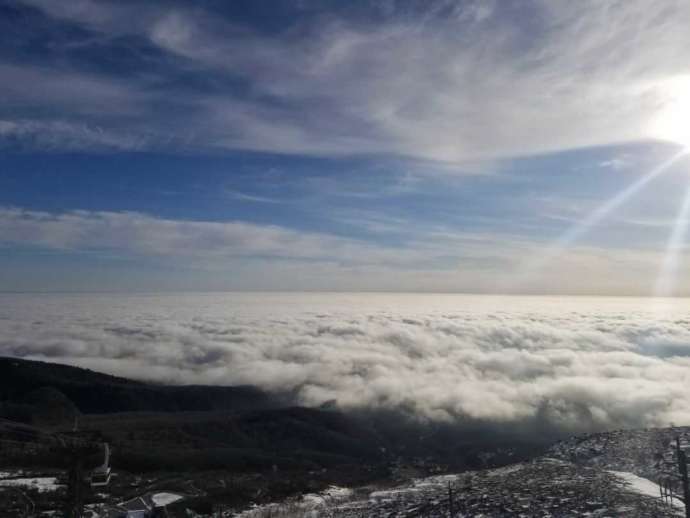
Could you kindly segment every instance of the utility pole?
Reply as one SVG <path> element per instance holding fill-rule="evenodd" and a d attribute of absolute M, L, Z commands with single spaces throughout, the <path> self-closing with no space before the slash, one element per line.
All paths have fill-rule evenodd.
<path fill-rule="evenodd" d="M 84 490 L 83 469 L 84 453 L 77 447 L 71 451 L 70 466 L 68 474 L 67 486 L 67 498 L 65 510 L 65 518 L 82 518 L 84 506 Z"/>
<path fill-rule="evenodd" d="M 685 507 L 685 514 L 686 518 L 690 518 L 690 489 L 688 479 L 687 459 L 684 451 L 680 447 L 680 441 L 678 435 L 676 438 L 676 448 L 678 467 L 681 478 L 683 489 L 683 499 Z"/>

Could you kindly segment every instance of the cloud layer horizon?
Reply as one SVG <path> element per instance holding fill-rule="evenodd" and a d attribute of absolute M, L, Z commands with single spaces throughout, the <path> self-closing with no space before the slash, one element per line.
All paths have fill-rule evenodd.
<path fill-rule="evenodd" d="M 475 420 L 503 425 L 538 420 L 567 432 L 690 423 L 690 403 L 686 391 L 690 375 L 690 335 L 684 299 L 672 303 L 663 314 L 643 299 L 570 298 L 356 294 L 313 294 L 68 295 L 23 295 L 2 303 L 3 329 L 0 333 L 0 348 L 5 355 L 60 362 L 129 377 L 171 383 L 236 385 L 250 384 L 272 392 L 294 395 L 299 403 L 312 407 L 331 402 L 343 409 L 394 410 L 432 421 Z"/>

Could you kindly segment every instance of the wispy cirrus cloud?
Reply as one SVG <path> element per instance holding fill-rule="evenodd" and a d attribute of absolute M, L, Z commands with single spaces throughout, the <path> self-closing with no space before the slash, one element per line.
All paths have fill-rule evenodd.
<path fill-rule="evenodd" d="M 149 139 L 149 146 L 165 147 L 169 141 L 186 142 L 193 149 L 232 149 L 317 155 L 386 154 L 449 162 L 481 160 L 664 137 L 657 129 L 656 118 L 675 101 L 667 83 L 690 73 L 684 56 L 690 44 L 686 28 L 690 20 L 690 8 L 684 2 L 668 0 L 655 4 L 653 17 L 645 0 L 606 2 L 533 1 L 521 4 L 486 2 L 437 2 L 414 8 L 403 3 L 385 12 L 372 5 L 364 10 L 372 16 L 352 16 L 342 10 L 286 18 L 284 31 L 262 32 L 244 20 L 204 10 L 175 6 L 86 1 L 54 2 L 26 0 L 17 4 L 32 6 L 58 22 L 76 24 L 96 34 L 135 46 L 143 41 L 170 57 L 153 87 L 137 75 L 129 86 L 134 90 L 144 88 L 152 97 L 141 115 L 158 139 Z M 141 119 L 123 124 L 104 113 L 99 126 L 141 129 Z M 166 111 L 151 107 L 170 104 L 172 94 L 185 129 Z M 171 91 L 167 85 L 182 73 L 197 79 Z M 215 84 L 211 90 L 195 87 L 201 77 Z M 50 98 L 48 94 L 33 107 L 44 107 Z M 103 81 L 113 81 L 113 74 L 104 74 Z"/>
<path fill-rule="evenodd" d="M 60 151 L 77 151 L 90 149 L 135 151 L 148 148 L 148 138 L 144 135 L 122 134 L 84 123 L 73 123 L 55 120 L 48 121 L 36 120 L 0 120 L 0 149 L 4 146 L 14 146 L 20 148 Z"/>
<path fill-rule="evenodd" d="M 17 111 L 30 110 L 40 107 L 49 112 L 64 114 L 67 110 L 71 115 L 84 116 L 130 116 L 143 109 L 146 102 L 152 100 L 145 93 L 123 79 L 118 79 L 68 68 L 0 63 L 0 76 L 4 79 L 0 84 L 0 92 L 10 103 L 10 108 Z"/>

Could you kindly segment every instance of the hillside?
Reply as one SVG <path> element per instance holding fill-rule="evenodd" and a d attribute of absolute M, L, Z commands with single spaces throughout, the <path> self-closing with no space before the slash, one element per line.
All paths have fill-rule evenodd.
<path fill-rule="evenodd" d="M 307 408 L 290 405 L 253 387 L 166 386 L 125 379 L 78 368 L 33 361 L 0 357 L 0 418 L 0 438 L 6 442 L 0 464 L 2 469 L 64 470 L 64 452 L 55 451 L 53 434 L 72 429 L 76 419 L 81 432 L 96 434 L 112 446 L 111 463 L 122 485 L 113 489 L 112 499 L 130 495 L 138 486 L 139 474 L 145 474 L 147 480 L 185 485 L 190 482 L 205 494 L 202 500 L 242 507 L 252 502 L 263 502 L 325 488 L 332 484 L 354 486 L 374 482 L 388 484 L 434 473 L 499 466 L 531 458 L 543 450 L 544 442 L 502 431 L 488 431 L 481 423 L 427 423 L 396 412 L 344 412 L 331 405 L 327 408 Z M 32 426 L 22 428 L 18 421 Z"/>
<path fill-rule="evenodd" d="M 667 518 L 685 516 L 684 506 L 678 498 L 661 500 L 658 482 L 676 471 L 674 448 L 677 436 L 683 449 L 690 445 L 690 427 L 673 427 L 615 431 L 574 436 L 556 443 L 543 455 L 526 462 L 519 462 L 502 468 L 470 471 L 458 474 L 419 478 L 407 483 L 385 488 L 357 488 L 347 491 L 332 491 L 256 508 L 239 515 L 243 518 L 264 518 L 270 516 L 328 516 L 332 518 L 372 518 L 417 516 L 422 517 L 529 517 L 614 516 Z M 676 487 L 675 494 L 681 493 L 680 487 Z"/>
<path fill-rule="evenodd" d="M 663 518 L 678 517 L 681 510 L 680 505 L 668 505 L 661 502 L 652 485 L 645 480 L 547 458 L 538 458 L 533 461 L 496 469 L 418 479 L 409 484 L 381 490 L 350 492 L 347 497 L 317 500 L 312 497 L 289 504 L 300 511 L 284 515 L 293 517 L 322 516 L 337 518 L 432 517 L 436 518 L 525 517 L 609 517 L 613 516 Z M 281 516 L 281 509 L 287 509 L 288 504 L 278 504 L 242 513 L 242 518 L 262 518 L 270 516 Z"/>
<path fill-rule="evenodd" d="M 257 388 L 248 386 L 227 387 L 215 386 L 172 386 L 149 384 L 69 366 L 37 361 L 0 357 L 0 401 L 21 404 L 25 396 L 36 389 L 49 387 L 62 393 L 83 413 L 146 412 L 211 411 L 215 410 L 240 411 L 275 407 L 279 404 L 269 395 Z"/>
<path fill-rule="evenodd" d="M 289 399 L 270 395 L 254 387 L 170 386 L 145 383 L 69 366 L 10 358 L 0 358 L 0 417 L 43 426 L 71 428 L 77 415 L 80 428 L 99 431 L 115 446 L 114 461 L 128 468 L 147 471 L 158 469 L 213 469 L 230 465 L 235 469 L 271 468 L 275 463 L 291 466 L 310 467 L 367 462 L 375 465 L 405 462 L 420 473 L 432 469 L 462 469 L 501 465 L 535 455 L 545 446 L 544 438 L 518 437 L 509 430 L 488 430 L 481 422 L 437 423 L 423 422 L 395 412 L 344 412 L 333 408 L 323 409 L 298 407 L 289 404 Z"/>
<path fill-rule="evenodd" d="M 628 472 L 656 482 L 662 479 L 674 478 L 678 472 L 676 452 L 676 439 L 678 439 L 682 450 L 687 449 L 690 444 L 690 427 L 669 427 L 665 428 L 649 428 L 637 430 L 619 430 L 601 433 L 595 433 L 572 437 L 558 442 L 549 448 L 547 455 L 581 465 L 601 469 Z"/>
<path fill-rule="evenodd" d="M 502 429 L 489 429 L 476 422 L 438 423 L 421 422 L 393 412 L 353 412 L 282 405 L 279 400 L 251 387 L 162 386 L 115 377 L 83 369 L 40 362 L 0 358 L 0 409 L 7 413 L 26 411 L 26 424 L 0 419 L 0 437 L 3 441 L 2 465 L 6 479 L 0 482 L 0 497 L 11 503 L 17 494 L 1 490 L 1 486 L 33 483 L 26 473 L 34 473 L 52 489 L 26 488 L 43 510 L 53 509 L 64 497 L 64 484 L 60 483 L 64 459 L 56 447 L 61 430 L 70 429 L 76 416 L 81 430 L 107 441 L 112 447 L 111 463 L 117 478 L 93 503 L 107 508 L 124 499 L 170 494 L 180 497 L 170 508 L 171 516 L 187 516 L 187 507 L 204 516 L 212 509 L 223 509 L 223 516 L 234 516 L 251 504 L 260 505 L 242 515 L 248 518 L 279 515 L 285 509 L 304 513 L 323 511 L 328 516 L 350 518 L 369 516 L 642 516 L 677 517 L 679 506 L 659 501 L 657 481 L 674 470 L 674 440 L 678 436 L 684 448 L 690 443 L 690 428 L 623 430 L 575 436 L 555 442 L 547 449 L 540 439 Z M 331 484 L 353 488 L 348 490 L 328 489 Z M 12 502 L 20 514 L 21 501 Z M 438 475 L 452 471 L 461 475 Z"/>

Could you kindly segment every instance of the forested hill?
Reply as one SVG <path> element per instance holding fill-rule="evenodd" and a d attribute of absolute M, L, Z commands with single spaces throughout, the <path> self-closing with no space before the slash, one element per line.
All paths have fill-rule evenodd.
<path fill-rule="evenodd" d="M 240 411 L 273 408 L 279 405 L 270 395 L 255 387 L 247 386 L 174 386 L 145 383 L 100 373 L 86 369 L 51 363 L 4 357 L 0 357 L 0 402 L 18 404 L 24 403 L 36 390 L 49 388 L 52 392 L 64 395 L 81 413 L 106 413 L 140 411 L 172 412 L 183 411 Z"/>

